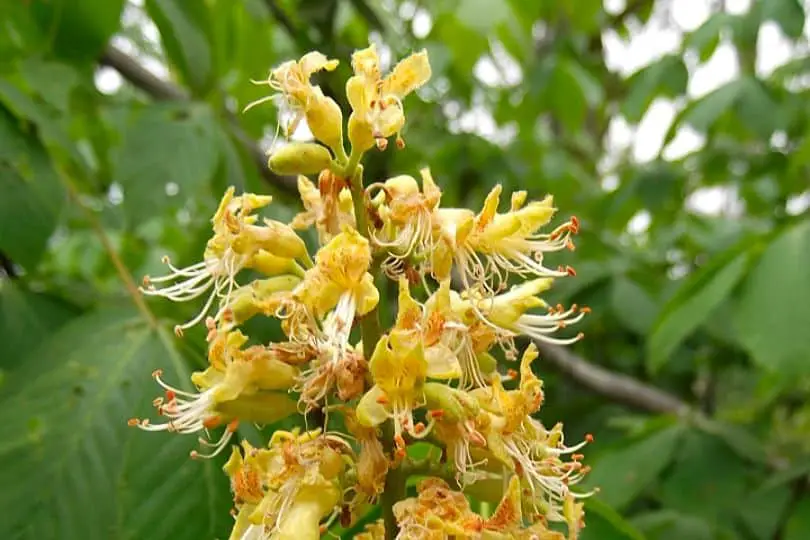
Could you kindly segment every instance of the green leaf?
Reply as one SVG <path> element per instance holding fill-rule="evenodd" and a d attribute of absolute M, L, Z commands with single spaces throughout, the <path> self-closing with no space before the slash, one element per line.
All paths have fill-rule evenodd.
<path fill-rule="evenodd" d="M 127 417 L 150 414 L 150 400 L 159 390 L 148 373 L 155 368 L 166 368 L 166 379 L 188 387 L 188 371 L 165 332 L 156 332 L 128 310 L 94 312 L 67 325 L 29 355 L 24 365 L 10 377 L 0 405 L 0 416 L 5 434 L 0 446 L 0 482 L 5 488 L 0 494 L 0 505 L 15 508 L 0 525 L 0 538 L 50 538 L 91 540 L 117 538 L 175 538 L 192 539 L 226 537 L 230 526 L 228 484 L 218 461 L 191 461 L 187 453 L 197 445 L 196 437 L 165 433 L 148 433 L 126 426 Z"/>
<path fill-rule="evenodd" d="M 576 132 L 580 130 L 588 109 L 598 107 L 603 100 L 604 96 L 603 90 L 600 84 L 576 59 L 561 57 L 556 62 L 546 89 L 549 108 L 569 131 Z"/>
<path fill-rule="evenodd" d="M 688 72 L 680 55 L 666 55 L 656 62 L 642 69 L 633 75 L 628 82 L 630 91 L 622 105 L 622 113 L 629 122 L 636 123 L 640 121 L 651 104 L 658 97 L 676 97 L 685 93 L 688 81 Z"/>
<path fill-rule="evenodd" d="M 46 339 L 77 314 L 77 309 L 64 301 L 43 293 L 37 293 L 26 290 L 12 282 L 0 284 L 0 368 L 7 370 L 16 367 L 30 350 Z"/>
<path fill-rule="evenodd" d="M 657 306 L 646 292 L 634 281 L 625 277 L 618 277 L 613 283 L 611 290 L 611 301 L 613 312 L 625 327 L 641 335 L 646 335 L 656 317 L 657 311 Z"/>
<path fill-rule="evenodd" d="M 769 540 L 773 538 L 780 526 L 787 506 L 791 497 L 791 488 L 785 484 L 780 486 L 767 488 L 763 487 L 747 495 L 738 506 L 739 510 L 738 517 L 757 540 Z"/>
<path fill-rule="evenodd" d="M 219 151 L 217 127 L 210 110 L 204 105 L 185 105 L 158 104 L 147 107 L 125 131 L 123 143 L 117 153 L 118 157 L 115 161 L 114 179 L 122 186 L 124 194 L 124 207 L 131 218 L 140 219 L 160 213 L 172 205 L 203 191 L 216 170 L 219 159 Z M 174 182 L 180 188 L 174 199 L 166 195 L 166 184 Z"/>
<path fill-rule="evenodd" d="M 810 497 L 805 497 L 795 504 L 785 526 L 783 540 L 805 540 L 810 537 Z"/>
<path fill-rule="evenodd" d="M 214 33 L 207 4 L 202 0 L 146 0 L 146 9 L 161 32 L 161 38 L 170 59 L 180 70 L 184 78 L 195 91 L 203 93 L 210 88 L 216 78 L 215 57 L 213 52 L 214 42 Z"/>
<path fill-rule="evenodd" d="M 721 12 L 713 15 L 706 20 L 702 25 L 685 37 L 684 44 L 684 48 L 694 49 L 698 52 L 701 62 L 706 62 L 714 53 L 720 41 L 721 31 L 727 27 L 730 21 L 729 15 L 725 13 Z"/>
<path fill-rule="evenodd" d="M 745 492 L 747 465 L 738 457 L 720 440 L 699 432 L 691 432 L 686 434 L 679 446 L 678 456 L 670 472 L 662 481 L 659 492 L 659 496 L 664 507 L 674 509 L 689 515 L 705 518 L 707 522 L 718 522 L 737 510 L 739 501 Z"/>
<path fill-rule="evenodd" d="M 679 425 L 673 425 L 650 435 L 629 445 L 615 449 L 601 456 L 595 461 L 593 469 L 589 476 L 589 485 L 598 486 L 601 490 L 598 497 L 609 505 L 620 510 L 635 499 L 639 495 L 652 483 L 671 461 L 683 433 L 683 428 Z"/>
<path fill-rule="evenodd" d="M 618 512 L 598 499 L 592 498 L 585 503 L 587 525 L 583 530 L 580 536 L 581 540 L 644 540 L 644 536 L 629 522 L 624 519 Z"/>
<path fill-rule="evenodd" d="M 795 39 L 799 39 L 802 35 L 805 19 L 805 12 L 803 4 L 798 0 L 768 0 L 762 2 L 762 16 L 763 20 L 771 20 L 777 23 L 788 37 Z"/>
<path fill-rule="evenodd" d="M 742 122 L 755 134 L 766 140 L 774 131 L 785 128 L 785 121 L 781 105 L 774 98 L 768 89 L 761 81 L 754 77 L 745 77 L 741 80 L 742 90 L 736 105 Z"/>
<path fill-rule="evenodd" d="M 48 239 L 56 227 L 64 201 L 64 190 L 45 150 L 36 138 L 22 131 L 20 123 L 0 107 L 0 194 L 0 251 L 4 252 L 16 263 L 32 271 L 45 251 Z"/>
<path fill-rule="evenodd" d="M 502 23 L 509 21 L 513 14 L 510 5 L 504 0 L 460 0 L 455 12 L 458 20 L 462 24 L 475 31 L 483 34 L 487 34 Z"/>
<path fill-rule="evenodd" d="M 568 131 L 577 132 L 581 127 L 586 115 L 588 104 L 583 90 L 571 67 L 571 61 L 564 58 L 559 58 L 553 70 L 546 90 L 547 94 L 547 105 Z"/>
<path fill-rule="evenodd" d="M 648 538 L 659 540 L 717 540 L 711 528 L 704 520 L 682 514 L 672 510 L 666 509 L 651 512 L 634 517 L 633 522 Z"/>
<path fill-rule="evenodd" d="M 715 257 L 713 261 L 689 276 L 670 301 L 665 305 L 653 327 L 647 342 L 647 351 L 648 367 L 653 371 L 660 369 L 680 344 L 712 315 L 714 311 L 728 296 L 742 278 L 749 267 L 750 255 L 747 245 L 741 245 Z"/>
<path fill-rule="evenodd" d="M 122 10 L 125 2 L 120 0 L 32 0 L 30 7 L 43 32 L 51 38 L 51 52 L 57 56 L 73 61 L 94 63 L 101 54 L 108 40 L 118 29 Z"/>
<path fill-rule="evenodd" d="M 706 132 L 719 117 L 733 107 L 744 88 L 743 79 L 737 79 L 726 84 L 688 105 L 681 114 L 676 124 L 687 123 L 699 132 Z"/>
<path fill-rule="evenodd" d="M 741 458 L 745 458 L 753 463 L 763 465 L 769 465 L 767 451 L 761 439 L 749 432 L 745 427 L 727 423 L 719 420 L 710 419 L 699 421 L 697 424 L 702 431 L 715 437 L 722 441 Z"/>
<path fill-rule="evenodd" d="M 805 220 L 797 225 L 790 227 L 771 242 L 745 281 L 737 310 L 733 314 L 736 329 L 742 344 L 760 366 L 787 376 L 810 373 L 810 332 L 806 331 L 806 323 L 810 318 L 810 288 L 808 284 L 808 269 L 810 265 L 810 220 Z"/>
<path fill-rule="evenodd" d="M 76 69 L 66 64 L 39 60 L 34 58 L 29 58 L 20 65 L 21 74 L 30 88 L 40 95 L 45 101 L 63 113 L 67 112 L 71 93 L 79 82 L 79 75 Z"/>

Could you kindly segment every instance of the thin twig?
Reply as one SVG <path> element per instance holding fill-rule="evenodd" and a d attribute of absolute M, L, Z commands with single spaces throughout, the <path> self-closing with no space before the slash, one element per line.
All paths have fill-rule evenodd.
<path fill-rule="evenodd" d="M 119 277 L 123 283 L 133 303 L 150 326 L 156 330 L 160 330 L 159 323 L 147 305 L 137 285 L 128 269 L 118 254 L 100 222 L 90 209 L 83 205 L 76 189 L 69 180 L 60 175 L 63 183 L 69 196 L 84 214 L 88 222 L 101 243 L 102 247 L 113 264 Z"/>
<path fill-rule="evenodd" d="M 674 395 L 624 374 L 616 373 L 591 363 L 567 349 L 560 346 L 537 342 L 542 361 L 551 363 L 559 370 L 584 386 L 616 402 L 655 413 L 684 415 L 692 411 L 692 407 Z"/>

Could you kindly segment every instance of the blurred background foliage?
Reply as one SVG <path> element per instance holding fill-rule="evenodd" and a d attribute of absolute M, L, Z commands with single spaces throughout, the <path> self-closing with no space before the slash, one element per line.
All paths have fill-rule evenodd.
<path fill-rule="evenodd" d="M 156 389 L 148 373 L 159 366 L 176 382 L 204 363 L 204 341 L 198 332 L 179 340 L 165 330 L 191 314 L 194 306 L 139 301 L 135 285 L 143 274 L 160 272 L 164 253 L 181 265 L 199 259 L 214 208 L 225 187 L 274 194 L 273 217 L 287 220 L 297 210 L 293 182 L 270 174 L 262 164 L 277 121 L 273 106 L 239 112 L 267 89 L 250 84 L 282 61 L 316 48 L 343 61 L 335 74 L 318 82 L 341 102 L 350 52 L 371 40 L 381 45 L 385 62 L 425 46 L 435 71 L 430 85 L 408 103 L 407 150 L 373 154 L 366 177 L 377 180 L 430 165 L 449 205 L 479 207 L 485 193 L 497 182 L 537 197 L 552 192 L 563 215 L 576 213 L 583 225 L 577 251 L 553 260 L 574 265 L 579 275 L 558 284 L 551 301 L 591 305 L 585 340 L 568 350 L 545 346 L 538 368 L 545 379 L 549 405 L 540 414 L 546 423 L 564 420 L 572 441 L 591 431 L 597 437 L 586 456 L 601 492 L 589 505 L 585 540 L 644 539 L 804 540 L 810 537 L 810 240 L 810 106 L 810 52 L 804 5 L 797 0 L 677 2 L 703 5 L 699 23 L 683 29 L 672 1 L 414 0 L 3 0 L 0 12 L 0 258 L 0 538 L 225 539 L 230 527 L 228 484 L 219 463 L 187 460 L 195 438 L 129 431 L 125 419 L 147 412 Z M 666 39 L 674 43 L 632 67 L 608 47 L 646 34 L 651 47 Z M 696 74 L 719 59 L 736 64 L 734 73 L 707 90 L 695 89 Z M 777 66 L 762 70 L 763 35 L 777 35 L 790 53 Z M 260 339 L 273 339 L 275 329 L 260 322 L 251 331 Z"/>

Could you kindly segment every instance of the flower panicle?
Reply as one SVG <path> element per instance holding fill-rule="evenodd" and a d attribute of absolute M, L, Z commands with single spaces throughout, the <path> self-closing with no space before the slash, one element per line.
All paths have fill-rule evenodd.
<path fill-rule="evenodd" d="M 352 54 L 346 92 L 350 109 L 345 112 L 313 82 L 318 73 L 336 72 L 339 62 L 315 51 L 276 66 L 260 84 L 272 93 L 245 106 L 246 111 L 269 101 L 281 108 L 279 128 L 287 138 L 304 121 L 316 140 L 288 142 L 270 153 L 267 166 L 278 174 L 295 175 L 303 208 L 288 224 L 258 215 L 272 202 L 269 196 L 227 190 L 212 218 L 212 232 L 200 261 L 181 268 L 165 258 L 168 275 L 144 278 L 142 293 L 178 302 L 198 302 L 202 307 L 176 333 L 202 323 L 206 341 L 205 369 L 192 373 L 189 385 L 169 386 L 159 369 L 153 375 L 163 394 L 152 402 L 159 420 L 133 418 L 128 423 L 145 431 L 164 431 L 198 437 L 200 445 L 191 458 L 210 458 L 232 450 L 224 469 L 230 480 L 235 518 L 231 539 L 315 539 L 336 525 L 351 526 L 372 503 L 385 505 L 385 520 L 370 525 L 358 538 L 440 538 L 451 537 L 576 539 L 584 521 L 583 500 L 593 493 L 578 486 L 589 471 L 581 451 L 592 439 L 566 446 L 561 425 L 541 422 L 546 392 L 535 365 L 543 344 L 568 345 L 584 337 L 574 329 L 590 311 L 586 306 L 551 304 L 545 296 L 556 280 L 576 276 L 572 267 L 546 261 L 573 247 L 581 225 L 575 216 L 552 226 L 556 210 L 552 196 L 532 201 L 525 190 L 512 193 L 506 209 L 500 184 L 491 189 L 479 211 L 448 206 L 429 168 L 363 184 L 362 158 L 367 151 L 386 149 L 391 138 L 404 148 L 405 99 L 430 81 L 431 69 L 427 51 L 416 51 L 386 71 L 375 44 Z M 241 437 L 240 425 L 266 426 L 284 420 L 298 428 L 273 432 L 267 445 L 254 446 Z M 471 511 L 465 493 L 500 497 L 495 513 L 485 518 Z M 415 497 L 391 500 L 390 488 L 412 474 L 422 476 Z M 251 332 L 253 318 L 275 325 L 277 337 L 270 344 Z M 396 283 L 397 299 L 385 299 L 384 278 Z M 498 360 L 516 361 L 521 337 L 532 341 L 515 365 Z M 417 460 L 412 448 L 418 441 L 433 449 Z M 302 235 L 311 228 L 318 248 L 313 253 Z M 381 327 L 380 312 L 392 312 L 390 326 Z M 566 523 L 567 535 L 554 531 L 552 522 Z"/>

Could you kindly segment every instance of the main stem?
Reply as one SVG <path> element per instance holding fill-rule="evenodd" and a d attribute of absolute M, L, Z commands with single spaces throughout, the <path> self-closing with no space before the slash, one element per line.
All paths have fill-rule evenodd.
<path fill-rule="evenodd" d="M 393 540 L 398 534 L 397 524 L 393 511 L 394 504 L 405 498 L 407 477 L 401 465 L 397 469 L 390 468 L 386 477 L 384 490 L 381 496 L 381 501 L 386 540 Z M 358 232 L 370 241 L 369 218 L 365 203 L 365 194 L 363 182 L 363 167 L 359 164 L 360 156 L 353 152 L 345 169 L 345 174 L 350 180 L 350 187 Z M 364 356 L 369 361 L 382 333 L 379 318 L 377 307 L 363 316 L 360 322 Z M 383 443 L 387 451 L 391 450 L 393 438 L 393 431 L 389 421 L 383 427 Z M 369 271 L 376 280 L 379 269 L 379 260 L 376 256 Z"/>

